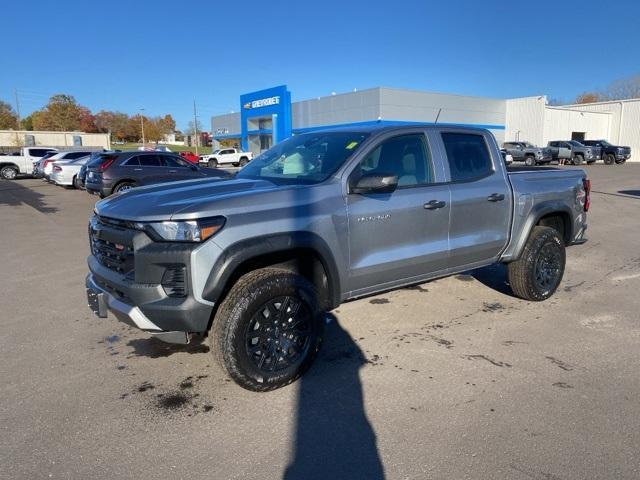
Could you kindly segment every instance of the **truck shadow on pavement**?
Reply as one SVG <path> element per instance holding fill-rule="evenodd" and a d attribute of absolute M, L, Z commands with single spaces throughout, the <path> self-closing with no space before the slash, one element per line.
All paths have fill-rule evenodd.
<path fill-rule="evenodd" d="M 502 294 L 516 298 L 511 289 L 508 279 L 507 266 L 504 264 L 496 264 L 466 272 L 471 276 L 484 285 Z"/>
<path fill-rule="evenodd" d="M 336 478 L 377 480 L 384 479 L 384 471 L 377 447 L 375 433 L 368 419 L 364 408 L 362 387 L 358 371 L 369 362 L 357 344 L 339 324 L 335 316 L 328 314 L 329 323 L 326 327 L 324 345 L 313 367 L 299 381 L 299 386 L 296 416 L 295 439 L 292 458 L 283 476 L 284 480 L 306 480 Z"/>
<path fill-rule="evenodd" d="M 44 201 L 45 196 L 34 189 L 20 184 L 20 179 L 17 180 L 7 181 L 0 180 L 0 205 L 17 206 L 24 204 L 28 205 L 42 213 L 48 214 L 57 212 L 58 208 L 48 206 Z"/>
<path fill-rule="evenodd" d="M 621 190 L 617 192 L 624 195 L 626 195 L 640 197 L 640 190 Z"/>

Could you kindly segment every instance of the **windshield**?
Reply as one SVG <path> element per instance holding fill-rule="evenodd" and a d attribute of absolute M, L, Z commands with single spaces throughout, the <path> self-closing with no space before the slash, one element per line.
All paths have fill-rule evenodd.
<path fill-rule="evenodd" d="M 219 153 L 220 151 L 220 149 L 217 149 L 212 151 L 212 155 L 215 154 Z"/>
<path fill-rule="evenodd" d="M 580 142 L 573 140 L 572 140 L 567 143 L 570 143 L 572 145 L 576 147 L 580 147 L 585 146 L 580 143 Z"/>
<path fill-rule="evenodd" d="M 602 146 L 608 147 L 612 145 L 608 142 L 604 140 L 601 140 L 600 142 Z"/>
<path fill-rule="evenodd" d="M 279 184 L 315 184 L 323 181 L 336 172 L 341 165 L 356 151 L 369 134 L 360 132 L 320 132 L 297 135 L 274 146 L 257 157 L 237 174 L 237 178 L 263 179 Z"/>
<path fill-rule="evenodd" d="M 528 148 L 536 148 L 535 145 L 532 144 L 528 142 L 523 142 L 523 145 Z"/>

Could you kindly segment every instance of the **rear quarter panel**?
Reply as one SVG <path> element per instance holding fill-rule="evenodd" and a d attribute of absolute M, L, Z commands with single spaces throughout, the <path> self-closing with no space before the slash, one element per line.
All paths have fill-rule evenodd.
<path fill-rule="evenodd" d="M 580 194 L 583 190 L 583 178 L 587 177 L 582 169 L 561 169 L 549 168 L 545 169 L 513 171 L 508 173 L 513 189 L 514 214 L 511 230 L 511 240 L 502 256 L 502 261 L 511 261 L 517 259 L 532 229 L 541 217 L 553 213 L 562 213 L 567 215 L 571 226 L 570 239 L 569 243 L 575 240 L 576 236 L 586 227 L 586 214 L 580 201 Z"/>

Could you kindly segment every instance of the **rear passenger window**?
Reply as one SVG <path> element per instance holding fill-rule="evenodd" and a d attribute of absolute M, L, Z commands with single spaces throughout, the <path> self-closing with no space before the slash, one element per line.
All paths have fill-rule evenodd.
<path fill-rule="evenodd" d="M 464 181 L 486 176 L 493 171 L 492 161 L 485 141 L 482 135 L 458 133 L 447 132 L 443 132 L 442 137 L 445 147 L 451 174 L 451 181 Z"/>
<path fill-rule="evenodd" d="M 142 155 L 138 157 L 141 166 L 162 166 L 161 159 L 156 155 Z"/>
<path fill-rule="evenodd" d="M 140 165 L 139 158 L 138 156 L 135 156 L 124 162 L 123 166 L 138 166 Z"/>

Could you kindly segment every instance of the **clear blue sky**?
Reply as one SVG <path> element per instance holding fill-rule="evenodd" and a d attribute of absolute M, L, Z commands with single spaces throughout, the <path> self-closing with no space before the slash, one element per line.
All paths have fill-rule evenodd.
<path fill-rule="evenodd" d="M 3 4 L 1 31 L 4 44 L 0 56 L 0 99 L 14 103 L 13 90 L 18 89 L 23 115 L 43 105 L 51 93 L 68 93 L 93 110 L 106 109 L 135 113 L 142 107 L 148 115 L 171 113 L 183 129 L 191 118 L 193 97 L 198 102 L 200 122 L 208 129 L 211 115 L 239 109 L 239 94 L 286 83 L 297 100 L 377 86 L 386 86 L 496 97 L 510 97 L 544 94 L 569 101 L 581 92 L 602 88 L 615 79 L 640 73 L 640 1 L 466 1 L 300 1 L 294 2 L 233 0 L 200 2 L 190 1 L 16 1 Z"/>

